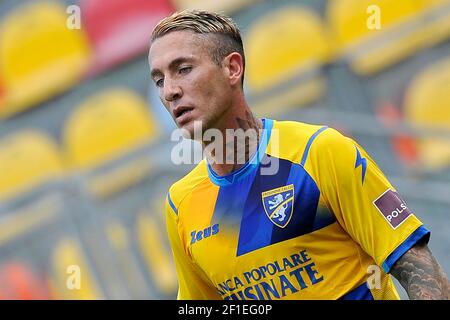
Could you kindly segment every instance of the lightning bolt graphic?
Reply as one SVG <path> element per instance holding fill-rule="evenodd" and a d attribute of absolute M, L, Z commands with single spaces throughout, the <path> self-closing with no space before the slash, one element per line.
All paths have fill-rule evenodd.
<path fill-rule="evenodd" d="M 367 164 L 367 159 L 363 158 L 360 153 L 358 149 L 359 148 L 356 148 L 357 156 L 355 165 L 355 169 L 360 166 L 361 166 L 362 170 L 362 185 L 364 182 L 366 172 Z"/>

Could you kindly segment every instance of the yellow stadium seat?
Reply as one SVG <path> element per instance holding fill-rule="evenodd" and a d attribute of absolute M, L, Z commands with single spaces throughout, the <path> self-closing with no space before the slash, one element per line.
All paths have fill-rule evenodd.
<path fill-rule="evenodd" d="M 232 13 L 237 11 L 247 6 L 256 2 L 260 1 L 262 0 L 234 0 L 222 1 L 200 0 L 172 0 L 176 8 L 180 10 L 185 9 L 200 9 L 214 11 L 222 11 L 228 13 Z"/>
<path fill-rule="evenodd" d="M 167 239 L 162 234 L 160 226 L 163 223 L 152 217 L 149 212 L 142 212 L 137 219 L 137 233 L 139 245 L 145 261 L 159 291 L 167 295 L 176 293 L 177 287 L 177 282 L 176 273 L 170 250 L 163 239 Z M 162 207 L 160 212 L 164 212 Z"/>
<path fill-rule="evenodd" d="M 251 26 L 246 36 L 247 40 L 246 46 L 247 66 L 247 83 L 251 96 L 255 96 L 256 101 L 252 104 L 257 112 L 272 114 L 281 111 L 286 107 L 297 107 L 310 102 L 321 96 L 325 88 L 325 82 L 319 70 L 321 65 L 329 60 L 332 54 L 328 45 L 327 33 L 319 17 L 311 11 L 299 6 L 284 6 L 260 18 Z"/>
<path fill-rule="evenodd" d="M 34 130 L 29 130 L 10 135 L 0 140 L 0 200 L 4 200 L 13 197 L 26 190 L 50 179 L 58 177 L 62 172 L 63 168 L 60 154 L 55 143 L 51 139 L 41 132 Z"/>
<path fill-rule="evenodd" d="M 349 61 L 355 72 L 362 75 L 369 75 L 379 71 L 405 58 L 420 49 L 424 44 L 427 34 L 424 25 L 423 15 L 430 6 L 429 0 L 330 0 L 327 7 L 327 18 L 335 47 L 340 57 Z M 378 20 L 380 24 L 376 25 Z"/>
<path fill-rule="evenodd" d="M 6 16 L 0 25 L 0 77 L 4 83 L 6 93 L 4 107 L 0 109 L 0 117 L 6 117 L 37 104 L 77 83 L 85 73 L 90 64 L 90 52 L 87 40 L 82 31 L 69 29 L 66 25 L 68 16 L 63 5 L 56 2 L 44 1 L 33 1 L 19 7 Z"/>
<path fill-rule="evenodd" d="M 139 95 L 132 91 L 124 88 L 112 88 L 99 93 L 87 99 L 71 115 L 66 124 L 63 135 L 66 158 L 71 168 L 92 168 L 115 158 L 135 148 L 150 142 L 157 137 L 158 132 L 155 120 L 151 116 L 145 101 Z"/>
<path fill-rule="evenodd" d="M 59 241 L 53 250 L 51 260 L 52 266 L 50 281 L 52 289 L 52 295 L 55 299 L 80 300 L 85 300 L 104 299 L 103 292 L 99 289 L 99 285 L 95 276 L 92 272 L 93 268 L 86 259 L 85 253 L 80 246 L 79 240 L 75 238 L 71 238 L 67 237 Z"/>
<path fill-rule="evenodd" d="M 426 17 L 425 34 L 426 32 L 425 43 L 426 46 L 432 46 L 436 44 L 449 38 L 450 36 L 450 0 L 430 0 Z"/>
<path fill-rule="evenodd" d="M 404 113 L 406 121 L 425 129 L 437 129 L 447 133 L 446 137 L 441 137 L 432 136 L 419 139 L 419 156 L 423 165 L 427 168 L 434 169 L 450 166 L 450 62 L 450 57 L 449 57 L 434 64 L 427 68 L 414 79 L 405 94 L 405 98 Z"/>

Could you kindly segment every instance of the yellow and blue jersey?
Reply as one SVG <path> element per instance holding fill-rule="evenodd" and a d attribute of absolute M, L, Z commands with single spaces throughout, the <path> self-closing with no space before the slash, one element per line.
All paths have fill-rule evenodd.
<path fill-rule="evenodd" d="M 166 199 L 166 223 L 179 281 L 178 299 L 230 299 L 234 300 L 301 299 L 400 299 L 389 273 L 394 263 L 421 238 L 429 236 L 429 232 L 416 217 L 366 152 L 354 141 L 331 128 L 290 121 L 263 119 L 264 126 L 256 153 L 242 168 L 226 176 L 217 176 L 205 159 L 186 176 L 172 185 Z"/>

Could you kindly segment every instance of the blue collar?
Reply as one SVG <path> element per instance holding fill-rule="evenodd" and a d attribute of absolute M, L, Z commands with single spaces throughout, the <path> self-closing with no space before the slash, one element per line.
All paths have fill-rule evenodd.
<path fill-rule="evenodd" d="M 263 130 L 261 136 L 260 142 L 258 146 L 257 150 L 249 160 L 242 167 L 235 171 L 229 174 L 224 176 L 220 176 L 215 173 L 210 165 L 207 161 L 207 168 L 209 177 L 211 181 L 215 184 L 219 186 L 225 186 L 230 185 L 246 176 L 258 167 L 262 158 L 264 155 L 270 138 L 273 125 L 273 120 L 269 119 L 262 119 L 263 123 Z"/>

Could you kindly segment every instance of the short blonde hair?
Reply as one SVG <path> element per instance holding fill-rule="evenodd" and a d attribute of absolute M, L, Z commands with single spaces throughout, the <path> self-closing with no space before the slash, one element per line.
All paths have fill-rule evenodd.
<path fill-rule="evenodd" d="M 237 24 L 229 17 L 223 14 L 199 10 L 185 10 L 176 12 L 160 21 L 154 29 L 152 33 L 150 43 L 152 43 L 157 39 L 171 32 L 178 31 L 191 31 L 197 34 L 206 35 L 213 36 L 209 38 L 211 45 L 211 57 L 214 62 L 219 65 L 226 56 L 233 52 L 237 52 L 242 56 L 245 69 L 245 59 L 242 38 Z"/>

